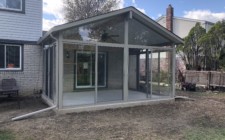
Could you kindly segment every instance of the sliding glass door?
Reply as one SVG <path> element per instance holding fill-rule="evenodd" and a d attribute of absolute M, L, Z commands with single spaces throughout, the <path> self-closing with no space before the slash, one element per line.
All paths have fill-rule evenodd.
<path fill-rule="evenodd" d="M 77 73 L 76 75 L 76 79 L 77 83 L 76 87 L 91 87 L 92 85 L 92 57 L 91 52 L 77 52 L 76 57 L 77 55 L 77 63 L 76 61 L 77 66 L 76 73 Z"/>
<path fill-rule="evenodd" d="M 76 72 L 76 88 L 83 88 L 94 87 L 95 85 L 95 53 L 91 52 L 83 51 L 81 52 L 76 52 L 76 65 L 77 63 Z M 98 55 L 98 86 L 105 87 L 106 85 L 106 54 L 102 52 L 99 52 Z"/>

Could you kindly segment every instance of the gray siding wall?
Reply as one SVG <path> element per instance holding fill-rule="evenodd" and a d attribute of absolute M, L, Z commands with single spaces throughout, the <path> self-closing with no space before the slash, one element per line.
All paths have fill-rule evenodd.
<path fill-rule="evenodd" d="M 107 47 L 108 53 L 108 69 L 107 67 L 108 71 L 108 88 L 113 89 L 122 89 L 123 87 L 123 49 L 119 48 L 114 48 L 116 49 L 110 48 L 109 50 Z"/>
<path fill-rule="evenodd" d="M 31 41 L 36 41 L 41 37 L 42 33 L 42 0 L 25 0 L 25 14 L 21 13 L 10 12 L 6 11 L 0 11 L 0 39 L 20 40 Z"/>
<path fill-rule="evenodd" d="M 23 59 L 24 57 L 23 64 L 23 71 L 14 71 L 1 72 L 0 70 L 0 82 L 5 78 L 15 78 L 19 87 L 19 92 L 22 94 L 29 94 L 33 93 L 34 89 L 37 90 L 41 90 L 42 88 L 42 78 L 43 60 L 43 52 L 41 47 L 37 45 L 24 45 L 24 54 Z"/>

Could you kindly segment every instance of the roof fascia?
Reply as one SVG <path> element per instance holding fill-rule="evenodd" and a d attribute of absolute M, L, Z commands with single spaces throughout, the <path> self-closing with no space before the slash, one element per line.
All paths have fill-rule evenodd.
<path fill-rule="evenodd" d="M 51 29 L 41 38 L 39 38 L 41 39 L 37 42 L 40 43 L 48 37 L 51 33 L 55 32 L 76 26 L 77 26 L 93 22 L 104 19 L 112 17 L 118 15 L 123 14 L 132 10 L 133 9 L 134 9 L 133 7 L 129 7 L 127 8 L 111 12 L 97 16 L 91 17 L 86 19 L 73 22 L 57 26 L 56 26 Z"/>
<path fill-rule="evenodd" d="M 139 16 L 145 20 L 150 23 L 157 28 L 159 28 L 162 32 L 160 33 L 165 35 L 164 36 L 168 39 L 172 41 L 174 41 L 175 38 L 176 42 L 175 44 L 183 43 L 183 40 L 179 37 L 173 33 L 169 31 L 165 28 L 155 21 L 151 19 L 142 13 L 135 9 L 134 8 L 134 12 Z"/>

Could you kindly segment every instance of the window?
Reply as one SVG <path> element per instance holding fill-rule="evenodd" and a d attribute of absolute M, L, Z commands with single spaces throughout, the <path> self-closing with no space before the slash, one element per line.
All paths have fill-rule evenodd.
<path fill-rule="evenodd" d="M 0 70 L 21 70 L 21 45 L 14 45 L 4 44 L 0 44 Z"/>
<path fill-rule="evenodd" d="M 0 0 L 0 9 L 14 11 L 23 11 L 23 4 L 24 0 Z"/>

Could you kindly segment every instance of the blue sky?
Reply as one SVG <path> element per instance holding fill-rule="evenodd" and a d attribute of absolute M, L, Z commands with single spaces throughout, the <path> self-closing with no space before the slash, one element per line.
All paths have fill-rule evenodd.
<path fill-rule="evenodd" d="M 175 12 L 174 11 L 175 16 L 183 17 L 185 13 L 185 11 L 208 10 L 214 13 L 220 13 L 224 12 L 225 14 L 225 0 L 183 0 L 125 0 L 125 7 L 132 5 L 145 10 L 145 11 L 148 16 L 157 18 L 159 14 L 161 14 L 165 15 L 166 9 L 170 3 L 174 8 Z"/>
<path fill-rule="evenodd" d="M 120 3 L 118 8 L 128 7 L 129 6 L 133 6 L 135 7 L 150 17 L 154 19 L 156 19 L 162 15 L 165 15 L 166 11 L 166 9 L 170 3 L 174 8 L 174 15 L 179 17 L 183 17 L 196 19 L 207 20 L 213 22 L 215 22 L 219 20 L 225 19 L 225 0 L 171 0 L 117 0 L 121 2 Z M 56 25 L 61 24 L 65 22 L 63 16 L 63 5 L 62 0 L 43 0 L 43 30 L 47 30 Z"/>

